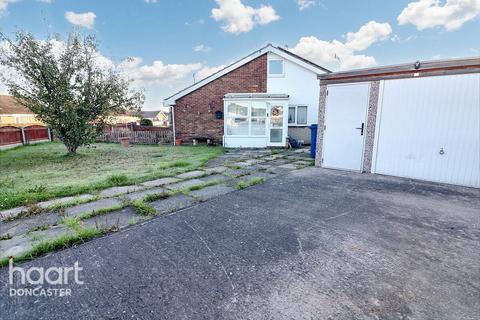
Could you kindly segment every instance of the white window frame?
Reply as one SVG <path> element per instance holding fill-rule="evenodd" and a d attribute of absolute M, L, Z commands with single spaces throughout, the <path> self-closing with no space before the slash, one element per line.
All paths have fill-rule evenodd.
<path fill-rule="evenodd" d="M 288 126 L 308 126 L 308 112 L 309 106 L 306 104 L 297 104 L 293 105 L 289 105 L 288 108 L 288 112 L 290 108 L 295 108 L 295 119 L 294 123 L 288 123 Z M 306 122 L 304 123 L 298 123 L 298 107 L 305 107 L 306 109 Z M 288 121 L 288 117 L 287 115 L 287 119 Z"/>
<path fill-rule="evenodd" d="M 283 59 L 275 58 L 269 58 L 267 62 L 267 73 L 268 77 L 285 77 L 285 62 Z M 271 74 L 270 71 L 270 61 L 280 61 L 282 64 L 282 73 L 280 74 Z"/>
<path fill-rule="evenodd" d="M 228 103 L 235 102 L 246 104 L 248 107 L 248 116 L 238 116 L 230 117 L 227 115 L 224 122 L 224 136 L 229 137 L 235 137 L 239 138 L 243 137 L 260 138 L 267 137 L 268 123 L 268 103 L 265 103 L 265 117 L 254 116 L 252 117 L 252 107 L 253 101 L 232 100 L 230 101 L 225 101 L 224 108 L 224 112 L 227 113 Z M 248 123 L 248 135 L 231 135 L 227 134 L 228 130 L 228 123 L 227 118 L 239 118 L 246 119 Z M 265 121 L 265 134 L 261 135 L 252 135 L 252 118 L 259 119 L 264 117 Z"/>

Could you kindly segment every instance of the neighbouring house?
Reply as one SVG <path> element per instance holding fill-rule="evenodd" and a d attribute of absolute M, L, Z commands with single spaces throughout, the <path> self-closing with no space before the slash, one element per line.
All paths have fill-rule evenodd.
<path fill-rule="evenodd" d="M 17 102 L 12 96 L 6 95 L 0 95 L 0 126 L 9 126 L 24 127 L 34 125 L 42 124 L 42 122 L 36 118 L 35 114 Z"/>
<path fill-rule="evenodd" d="M 159 111 L 141 111 L 140 114 L 141 118 L 152 120 L 153 126 L 157 126 L 166 127 L 170 126 L 170 118 L 169 113 L 161 110 L 157 110 Z"/>
<path fill-rule="evenodd" d="M 134 112 L 132 111 L 128 111 L 123 114 L 108 117 L 108 121 L 109 123 L 118 125 L 119 124 L 124 125 L 133 123 L 137 123 L 140 121 L 140 117 Z"/>
<path fill-rule="evenodd" d="M 319 75 L 321 93 L 316 156 L 316 164 L 323 167 L 411 178 L 480 188 L 480 58 L 468 58 L 451 60 L 416 62 L 414 63 Z"/>
<path fill-rule="evenodd" d="M 252 147 L 285 146 L 287 136 L 310 143 L 310 134 L 309 125 L 317 123 L 320 90 L 317 77 L 330 71 L 285 49 L 269 44 L 206 78 L 188 87 L 169 97 L 164 101 L 165 105 L 171 106 L 175 138 L 190 143 L 193 139 L 204 140 L 209 139 L 221 143 L 226 147 Z"/>

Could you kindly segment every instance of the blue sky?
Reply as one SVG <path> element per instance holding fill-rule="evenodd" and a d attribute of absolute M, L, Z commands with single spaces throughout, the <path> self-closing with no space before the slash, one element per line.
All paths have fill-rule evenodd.
<path fill-rule="evenodd" d="M 472 56 L 480 56 L 480 0 L 351 0 L 347 1 L 331 0 L 148 0 L 0 0 L 0 27 L 3 32 L 9 33 L 19 28 L 33 32 L 37 38 L 44 39 L 51 33 L 66 34 L 74 29 L 97 35 L 101 42 L 100 54 L 109 59 L 114 65 L 122 67 L 136 85 L 145 89 L 147 99 L 144 110 L 158 109 L 162 104 L 162 99 L 187 85 L 192 84 L 194 72 L 197 79 L 269 43 L 284 46 L 326 67 L 334 70 L 393 64 L 418 60 Z M 127 63 L 121 63 L 128 57 L 135 57 Z"/>

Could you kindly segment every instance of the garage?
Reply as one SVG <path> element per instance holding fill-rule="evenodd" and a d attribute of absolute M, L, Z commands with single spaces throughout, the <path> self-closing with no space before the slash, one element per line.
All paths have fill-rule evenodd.
<path fill-rule="evenodd" d="M 480 188 L 480 58 L 465 59 L 424 62 L 346 72 L 336 73 L 320 76 L 321 92 L 319 123 L 320 131 L 318 136 L 317 165 L 328 168 L 358 171 Z"/>

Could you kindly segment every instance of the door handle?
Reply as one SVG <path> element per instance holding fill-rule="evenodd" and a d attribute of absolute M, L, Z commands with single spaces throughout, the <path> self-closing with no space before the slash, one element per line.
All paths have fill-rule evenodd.
<path fill-rule="evenodd" d="M 364 133 L 364 123 L 362 123 L 361 126 L 362 127 L 354 128 L 360 130 L 361 133 L 360 133 L 362 137 Z"/>

